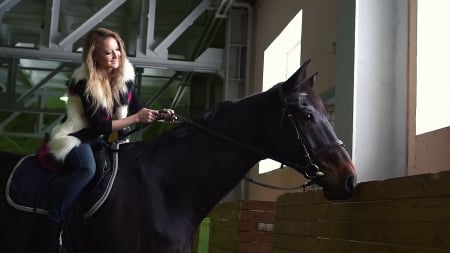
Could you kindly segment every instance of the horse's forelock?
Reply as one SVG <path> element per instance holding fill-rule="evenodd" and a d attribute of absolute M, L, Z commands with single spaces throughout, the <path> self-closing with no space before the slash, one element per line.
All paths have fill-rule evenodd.
<path fill-rule="evenodd" d="M 309 104 L 310 104 L 315 108 L 320 111 L 324 113 L 326 112 L 324 104 L 322 100 L 315 92 L 312 87 L 311 87 L 307 85 L 301 85 L 296 89 L 292 89 L 285 91 L 284 92 L 284 96 L 286 97 L 286 101 L 290 104 L 296 106 L 294 105 L 299 105 L 305 100 L 309 101 L 308 105 Z M 280 83 L 273 87 L 273 89 L 276 89 L 284 83 Z"/>
<path fill-rule="evenodd" d="M 319 110 L 324 113 L 326 112 L 324 103 L 320 96 L 317 95 L 315 91 L 311 88 L 308 88 L 307 91 L 304 91 L 307 95 L 314 107 L 318 110 Z"/>

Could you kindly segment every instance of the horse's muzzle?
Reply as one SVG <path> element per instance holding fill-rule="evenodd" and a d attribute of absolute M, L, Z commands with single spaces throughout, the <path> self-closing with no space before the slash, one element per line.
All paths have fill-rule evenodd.
<path fill-rule="evenodd" d="M 347 194 L 352 195 L 354 190 L 355 189 L 357 180 L 356 181 L 356 176 L 352 175 L 351 175 L 346 178 L 345 183 L 344 189 L 346 193 Z"/>
<path fill-rule="evenodd" d="M 356 187 L 356 175 L 351 174 L 353 175 L 349 175 L 342 181 L 338 182 L 334 180 L 328 181 L 324 178 L 318 182 L 318 185 L 322 186 L 323 190 L 324 197 L 329 200 L 346 200 L 352 197 L 352 195 Z"/>

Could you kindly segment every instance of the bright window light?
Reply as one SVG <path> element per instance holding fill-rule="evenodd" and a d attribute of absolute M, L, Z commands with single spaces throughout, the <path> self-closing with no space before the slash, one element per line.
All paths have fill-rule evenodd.
<path fill-rule="evenodd" d="M 280 82 L 284 81 L 300 67 L 302 23 L 302 10 L 300 10 L 298 14 L 294 17 L 273 42 L 268 46 L 264 52 L 263 83 L 263 91 L 269 89 L 274 85 Z M 269 159 L 259 162 L 259 173 L 265 173 L 280 168 L 280 163 Z"/>
<path fill-rule="evenodd" d="M 417 93 L 416 116 L 416 135 L 421 134 L 450 126 L 450 61 L 448 60 L 450 57 L 450 33 L 436 28 L 450 23 L 450 15 L 447 14 L 450 7 L 450 1 L 446 0 L 418 0 L 417 27 Z"/>
<path fill-rule="evenodd" d="M 67 103 L 68 97 L 67 95 L 64 95 L 58 98 L 62 101 L 63 101 Z"/>

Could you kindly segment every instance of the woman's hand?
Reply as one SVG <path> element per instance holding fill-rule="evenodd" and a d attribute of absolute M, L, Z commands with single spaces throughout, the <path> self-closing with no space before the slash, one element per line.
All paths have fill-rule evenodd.
<path fill-rule="evenodd" d="M 137 117 L 137 121 L 143 123 L 151 123 L 157 120 L 160 115 L 160 114 L 158 111 L 149 109 L 148 108 L 144 108 L 142 109 L 136 113 Z"/>
<path fill-rule="evenodd" d="M 125 118 L 116 120 L 112 120 L 112 130 L 117 131 L 132 125 L 136 123 L 152 123 L 160 119 L 168 121 L 175 121 L 177 118 L 173 109 L 163 109 L 159 111 L 146 108 L 142 108 L 141 110 L 134 114 Z"/>
<path fill-rule="evenodd" d="M 159 110 L 159 117 L 160 119 L 164 119 L 166 121 L 170 121 L 172 122 L 176 120 L 177 118 L 173 109 L 161 109 L 163 110 Z"/>

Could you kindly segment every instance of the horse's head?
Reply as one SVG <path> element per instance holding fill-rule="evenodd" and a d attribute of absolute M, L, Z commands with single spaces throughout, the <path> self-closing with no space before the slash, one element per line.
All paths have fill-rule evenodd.
<path fill-rule="evenodd" d="M 354 165 L 351 160 L 341 141 L 337 137 L 328 119 L 321 99 L 313 93 L 312 87 L 317 73 L 306 79 L 306 68 L 310 61 L 306 61 L 299 70 L 295 73 L 285 82 L 274 87 L 273 89 L 277 89 L 280 97 L 283 114 L 283 118 L 279 128 L 280 137 L 278 146 L 284 154 L 280 154 L 280 156 L 294 162 L 292 167 L 300 172 L 314 183 L 322 187 L 326 198 L 331 199 L 345 199 L 350 197 L 354 189 L 356 182 L 356 174 Z"/>

